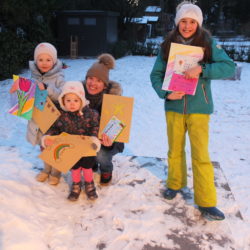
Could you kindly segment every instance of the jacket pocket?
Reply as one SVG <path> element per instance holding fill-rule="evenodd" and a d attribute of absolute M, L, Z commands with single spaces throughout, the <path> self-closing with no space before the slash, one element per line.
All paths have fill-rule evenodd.
<path fill-rule="evenodd" d="M 202 84 L 202 88 L 205 101 L 207 104 L 209 103 L 208 98 L 206 92 L 206 90 L 204 84 Z"/>
<path fill-rule="evenodd" d="M 33 145 L 39 144 L 38 143 L 38 136 L 39 128 L 33 120 L 30 120 L 28 123 L 27 132 L 26 137 L 28 141 L 29 142 Z"/>

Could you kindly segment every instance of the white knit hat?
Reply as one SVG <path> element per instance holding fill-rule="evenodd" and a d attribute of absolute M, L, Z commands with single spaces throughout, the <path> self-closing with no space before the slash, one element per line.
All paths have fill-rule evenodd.
<path fill-rule="evenodd" d="M 201 10 L 198 6 L 191 3 L 185 2 L 180 4 L 179 4 L 176 9 L 175 25 L 176 24 L 177 26 L 181 19 L 186 18 L 191 18 L 197 21 L 200 27 L 202 26 L 203 19 L 203 15 Z"/>
<path fill-rule="evenodd" d="M 85 93 L 82 82 L 78 81 L 66 81 L 62 89 L 62 91 L 58 98 L 59 103 L 62 109 L 66 111 L 68 111 L 65 107 L 63 103 L 63 96 L 69 93 L 73 93 L 75 94 L 81 99 L 82 103 L 81 107 L 80 108 L 80 112 L 82 115 L 81 109 L 82 111 L 82 108 L 89 104 L 89 102 L 85 97 Z"/>
<path fill-rule="evenodd" d="M 35 49 L 34 52 L 34 61 L 36 62 L 38 58 L 39 55 L 42 54 L 47 54 L 51 56 L 53 61 L 53 64 L 56 64 L 57 60 L 57 51 L 55 47 L 52 44 L 44 42 L 39 44 L 38 44 Z"/>

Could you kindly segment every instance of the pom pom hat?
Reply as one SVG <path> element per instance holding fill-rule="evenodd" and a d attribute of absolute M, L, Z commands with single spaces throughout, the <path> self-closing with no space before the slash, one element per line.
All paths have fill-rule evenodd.
<path fill-rule="evenodd" d="M 95 77 L 103 81 L 106 87 L 109 83 L 109 70 L 114 68 L 115 64 L 115 60 L 113 56 L 109 54 L 102 54 L 97 58 L 98 60 L 98 61 L 92 65 L 88 71 L 87 70 L 86 78 L 89 77 Z"/>
<path fill-rule="evenodd" d="M 66 81 L 62 89 L 62 91 L 58 98 L 59 103 L 61 107 L 64 111 L 68 111 L 65 107 L 63 101 L 63 96 L 64 96 L 69 93 L 73 93 L 75 94 L 81 99 L 82 103 L 81 107 L 80 108 L 80 114 L 82 114 L 81 109 L 82 111 L 82 108 L 89 104 L 89 102 L 85 97 L 85 92 L 83 86 L 83 84 L 79 81 Z"/>
<path fill-rule="evenodd" d="M 176 9 L 176 13 L 175 22 L 176 26 L 177 26 L 181 19 L 186 18 L 191 18 L 197 21 L 200 27 L 202 26 L 203 18 L 202 12 L 200 8 L 198 6 L 188 2 L 184 2 L 180 4 L 179 4 Z"/>
<path fill-rule="evenodd" d="M 34 51 L 34 61 L 36 62 L 38 58 L 38 56 L 42 54 L 46 54 L 50 55 L 53 61 L 53 64 L 56 64 L 57 60 L 57 51 L 56 49 L 52 44 L 44 42 L 45 43 L 41 43 L 37 45 Z"/>

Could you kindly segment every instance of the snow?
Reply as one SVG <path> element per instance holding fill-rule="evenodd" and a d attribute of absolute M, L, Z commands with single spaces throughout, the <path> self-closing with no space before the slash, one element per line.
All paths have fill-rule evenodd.
<path fill-rule="evenodd" d="M 161 10 L 162 9 L 158 6 L 148 6 L 145 11 L 146 12 L 160 12 Z"/>
<path fill-rule="evenodd" d="M 102 249 L 140 249 L 144 246 L 155 244 L 160 241 L 162 248 L 173 249 L 173 241 L 167 240 L 168 229 L 167 225 L 179 225 L 174 216 L 165 215 L 164 220 L 161 214 L 175 205 L 180 210 L 184 203 L 181 197 L 177 197 L 177 203 L 168 203 L 161 198 L 159 190 L 163 188 L 166 177 L 162 166 L 157 164 L 148 168 L 140 168 L 132 163 L 127 156 L 141 156 L 166 158 L 168 148 L 167 143 L 163 101 L 157 97 L 151 86 L 149 76 L 156 58 L 141 56 L 127 56 L 116 61 L 116 68 L 110 72 L 110 78 L 121 83 L 124 91 L 124 96 L 135 97 L 130 143 L 126 144 L 125 151 L 114 158 L 115 169 L 112 186 L 104 187 L 98 186 L 99 198 L 94 202 L 90 202 L 82 194 L 78 202 L 73 203 L 66 200 L 70 183 L 70 174 L 64 175 L 59 185 L 55 187 L 44 183 L 39 183 L 35 180 L 35 176 L 42 167 L 42 162 L 38 159 L 39 149 L 28 144 L 25 139 L 27 121 L 7 113 L 9 106 L 9 95 L 8 91 L 12 83 L 11 79 L 0 82 L 0 170 L 0 231 L 0 249 L 7 250 L 38 250 L 51 249 L 55 250 Z M 236 201 L 235 205 L 224 211 L 228 217 L 238 207 L 244 219 L 244 223 L 240 224 L 235 221 L 233 233 L 239 247 L 235 249 L 249 249 L 250 243 L 250 170 L 250 142 L 250 102 L 248 101 L 250 93 L 250 63 L 239 63 L 242 68 L 241 80 L 234 81 L 218 80 L 212 82 L 215 107 L 215 113 L 211 115 L 210 136 L 210 150 L 211 160 L 219 163 L 225 175 Z M 74 60 L 62 59 L 69 67 L 65 71 L 66 80 L 83 80 L 87 70 L 96 59 L 80 59 Z M 204 237 L 207 242 L 202 249 L 209 249 L 209 241 L 206 237 L 205 232 L 213 232 L 226 230 L 225 222 L 203 225 Z M 198 212 L 192 205 L 187 213 L 192 217 Z M 190 145 L 187 146 L 188 163 L 190 168 Z M 21 75 L 29 78 L 30 72 L 26 69 Z M 227 204 L 219 200 L 220 208 L 227 207 Z"/>

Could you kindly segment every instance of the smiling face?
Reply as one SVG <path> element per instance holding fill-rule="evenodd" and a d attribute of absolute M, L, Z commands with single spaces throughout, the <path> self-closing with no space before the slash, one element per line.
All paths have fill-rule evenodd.
<path fill-rule="evenodd" d="M 181 19 L 178 25 L 178 29 L 183 38 L 187 39 L 194 35 L 197 30 L 198 26 L 198 22 L 195 20 L 191 18 L 185 18 Z"/>
<path fill-rule="evenodd" d="M 47 54 L 40 54 L 37 58 L 36 64 L 39 70 L 43 73 L 45 73 L 49 71 L 53 68 L 54 62 L 53 64 L 53 60 L 51 56 Z"/>
<path fill-rule="evenodd" d="M 67 93 L 63 98 L 63 102 L 64 106 L 67 111 L 74 112 L 79 111 L 82 105 L 82 101 L 81 100 L 76 94 L 72 93 Z"/>
<path fill-rule="evenodd" d="M 94 95 L 98 94 L 103 91 L 106 87 L 103 81 L 95 77 L 87 77 L 86 84 L 86 86 L 87 90 L 90 95 Z"/>

